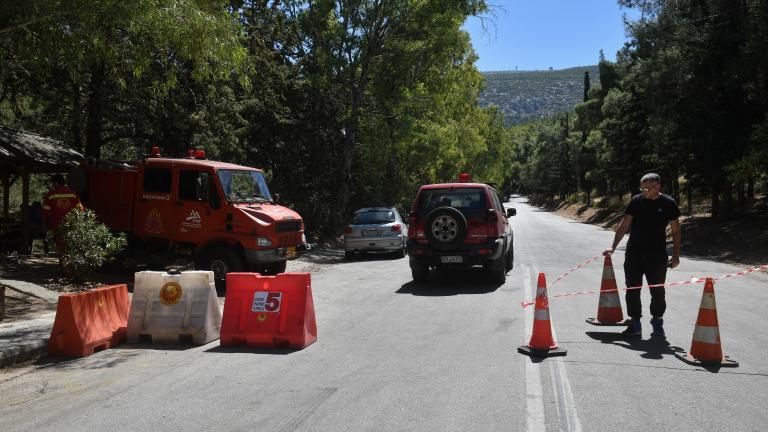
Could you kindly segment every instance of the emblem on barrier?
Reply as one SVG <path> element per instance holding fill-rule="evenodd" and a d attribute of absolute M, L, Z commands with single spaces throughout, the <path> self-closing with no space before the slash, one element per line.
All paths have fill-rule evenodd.
<path fill-rule="evenodd" d="M 182 294 L 182 287 L 176 282 L 171 281 L 164 284 L 160 290 L 159 294 L 159 298 L 162 304 L 168 306 L 175 305 L 180 301 Z"/>

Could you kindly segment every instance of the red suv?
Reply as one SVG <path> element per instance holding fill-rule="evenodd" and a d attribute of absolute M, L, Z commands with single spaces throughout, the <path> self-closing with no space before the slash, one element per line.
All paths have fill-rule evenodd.
<path fill-rule="evenodd" d="M 507 218 L 516 214 L 514 207 L 505 210 L 495 190 L 487 184 L 461 182 L 453 183 L 435 184 L 420 186 L 410 213 L 407 248 L 413 279 L 417 281 L 427 281 L 430 268 L 482 265 L 489 274 L 492 281 L 501 284 L 505 282 L 507 271 L 513 267 L 513 232 Z"/>

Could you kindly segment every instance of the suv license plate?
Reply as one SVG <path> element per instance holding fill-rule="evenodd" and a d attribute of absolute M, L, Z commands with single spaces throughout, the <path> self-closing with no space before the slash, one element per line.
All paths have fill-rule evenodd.
<path fill-rule="evenodd" d="M 441 263 L 462 263 L 463 261 L 463 257 L 461 256 L 441 256 Z"/>

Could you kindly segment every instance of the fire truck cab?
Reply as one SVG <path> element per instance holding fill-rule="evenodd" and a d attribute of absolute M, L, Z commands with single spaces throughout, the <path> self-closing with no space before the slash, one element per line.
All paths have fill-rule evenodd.
<path fill-rule="evenodd" d="M 81 166 L 85 181 L 82 194 L 83 204 L 95 212 L 101 221 L 114 230 L 128 233 L 131 252 L 135 255 L 146 254 L 163 257 L 170 262 L 183 258 L 192 259 L 196 268 L 213 271 L 218 282 L 223 282 L 227 272 L 252 271 L 273 274 L 285 271 L 287 261 L 307 250 L 303 221 L 298 213 L 276 203 L 269 191 L 263 172 L 259 169 L 227 163 L 207 160 L 203 151 L 190 151 L 188 158 L 161 158 L 158 147 L 153 147 L 151 155 L 134 163 L 90 159 Z"/>

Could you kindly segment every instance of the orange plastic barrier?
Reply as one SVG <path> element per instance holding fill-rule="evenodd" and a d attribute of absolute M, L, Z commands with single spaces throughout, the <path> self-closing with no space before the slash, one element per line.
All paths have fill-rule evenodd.
<path fill-rule="evenodd" d="M 537 287 L 532 335 L 528 345 L 518 347 L 518 352 L 534 357 L 563 356 L 567 354 L 567 350 L 558 347 L 554 340 L 551 329 L 551 325 L 546 288 L 546 279 L 544 273 L 539 273 Z"/>
<path fill-rule="evenodd" d="M 625 325 L 623 317 L 622 309 L 612 264 L 611 256 L 605 256 L 600 292 L 597 316 L 596 318 L 587 318 L 586 322 L 595 325 L 607 326 L 616 325 Z"/>
<path fill-rule="evenodd" d="M 734 367 L 739 366 L 738 362 L 723 354 L 721 344 L 717 314 L 713 280 L 712 278 L 706 278 L 705 285 L 701 301 L 694 332 L 692 339 L 692 345 L 689 353 L 675 353 L 675 356 L 689 364 L 701 366 L 711 366 Z"/>
<path fill-rule="evenodd" d="M 317 329 L 311 287 L 310 273 L 284 273 L 273 276 L 262 276 L 257 273 L 227 273 L 227 290 L 224 307 L 220 337 L 220 346 L 227 346 L 244 344 L 255 347 L 277 347 L 304 348 L 317 340 Z"/>
<path fill-rule="evenodd" d="M 123 284 L 99 288 L 90 291 L 74 294 L 63 294 L 59 296 L 56 316 L 48 344 L 48 355 L 62 355 L 80 357 L 92 354 L 96 351 L 113 347 L 119 344 L 125 340 L 128 315 L 130 308 L 130 301 L 128 297 L 127 285 Z"/>

